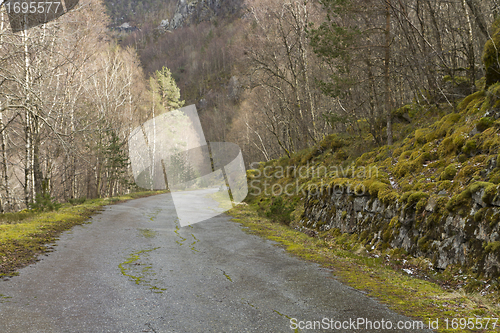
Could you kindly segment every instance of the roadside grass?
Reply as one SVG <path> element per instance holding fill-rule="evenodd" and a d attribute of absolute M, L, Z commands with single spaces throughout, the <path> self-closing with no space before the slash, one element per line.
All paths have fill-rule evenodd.
<path fill-rule="evenodd" d="M 68 203 L 62 205 L 57 211 L 45 212 L 38 212 L 27 210 L 15 213 L 10 213 L 0 214 L 0 277 L 8 277 L 18 275 L 17 270 L 36 261 L 38 256 L 44 253 L 49 252 L 54 248 L 51 245 L 63 231 L 68 230 L 77 225 L 84 224 L 91 215 L 101 210 L 103 206 L 122 202 L 133 199 L 164 193 L 166 191 L 150 191 L 146 192 L 137 192 L 117 197 L 87 200 L 80 204 L 74 206 Z"/>
<path fill-rule="evenodd" d="M 487 318 L 500 318 L 500 310 L 498 305 L 494 305 L 494 298 L 489 298 L 473 293 L 467 293 L 461 290 L 445 289 L 436 283 L 413 277 L 386 264 L 383 257 L 370 257 L 362 246 L 354 246 L 347 251 L 345 247 L 345 235 L 327 240 L 310 236 L 260 215 L 256 207 L 246 204 L 240 204 L 227 213 L 233 216 L 235 221 L 248 228 L 247 231 L 277 242 L 289 252 L 300 257 L 320 264 L 332 270 L 335 278 L 352 287 L 366 292 L 368 296 L 373 297 L 396 312 L 418 320 L 422 320 L 426 326 L 431 321 L 439 320 L 439 332 L 500 332 L 500 321 L 494 329 L 490 320 L 488 329 L 477 329 L 476 319 L 480 319 L 484 327 Z M 475 329 L 469 329 L 458 320 L 465 317 L 467 325 L 469 317 L 473 319 Z M 446 330 L 446 319 L 449 323 Z M 452 326 L 454 318 L 456 326 Z"/>

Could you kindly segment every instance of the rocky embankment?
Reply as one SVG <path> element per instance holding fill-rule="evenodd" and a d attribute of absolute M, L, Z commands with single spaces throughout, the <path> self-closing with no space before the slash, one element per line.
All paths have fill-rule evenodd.
<path fill-rule="evenodd" d="M 423 256 L 431 259 L 436 268 L 444 269 L 450 264 L 460 265 L 488 276 L 500 276 L 500 230 L 498 222 L 500 218 L 500 195 L 498 187 L 486 187 L 477 184 L 468 188 L 463 192 L 461 200 L 451 199 L 445 195 L 428 197 L 425 205 L 420 204 L 423 193 L 415 192 L 404 201 L 400 200 L 384 203 L 379 199 L 371 196 L 345 192 L 337 193 L 310 194 L 306 197 L 304 205 L 305 210 L 301 222 L 302 228 L 323 231 L 337 228 L 343 233 L 356 233 L 367 243 L 367 247 L 383 249 L 400 248 L 415 256 Z"/>

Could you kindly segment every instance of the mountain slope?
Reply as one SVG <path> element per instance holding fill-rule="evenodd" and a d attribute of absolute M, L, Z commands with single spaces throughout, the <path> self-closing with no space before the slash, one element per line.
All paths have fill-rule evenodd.
<path fill-rule="evenodd" d="M 464 269 L 479 276 L 500 277 L 500 83 L 487 77 L 480 80 L 481 90 L 463 99 L 456 105 L 443 104 L 431 107 L 416 104 L 408 105 L 394 112 L 394 117 L 401 120 L 395 127 L 395 132 L 409 134 L 392 145 L 370 150 L 365 144 L 366 137 L 354 135 L 330 135 L 314 147 L 292 156 L 262 164 L 255 170 L 249 172 L 252 193 L 248 201 L 260 207 L 261 212 L 312 235 L 326 238 L 345 233 L 355 235 L 356 240 L 368 250 L 390 254 L 401 253 L 428 258 L 435 269 L 444 270 Z M 484 58 L 499 57 L 497 51 L 487 45 Z M 488 73 L 497 74 L 485 63 Z"/>

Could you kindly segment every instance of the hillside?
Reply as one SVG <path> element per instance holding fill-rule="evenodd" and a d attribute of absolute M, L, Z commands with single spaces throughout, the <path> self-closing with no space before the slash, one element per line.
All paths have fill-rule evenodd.
<path fill-rule="evenodd" d="M 233 118 L 237 112 L 237 99 L 240 85 L 235 67 L 239 55 L 235 53 L 234 46 L 244 28 L 241 19 L 243 12 L 243 0 L 158 1 L 152 0 L 130 3 L 125 0 L 106 0 L 107 11 L 111 19 L 110 34 L 122 47 L 132 49 L 137 53 L 146 78 L 165 66 L 169 68 L 181 92 L 181 99 L 186 101 L 186 105 L 196 104 L 205 132 L 205 136 L 211 141 L 228 141 L 227 137 Z"/>
<path fill-rule="evenodd" d="M 368 144 L 369 135 L 337 134 L 329 135 L 316 145 L 291 156 L 261 164 L 249 172 L 251 193 L 247 200 L 263 214 L 312 236 L 324 239 L 350 239 L 350 243 L 362 245 L 369 255 L 388 255 L 392 257 L 428 258 L 429 267 L 420 267 L 423 277 L 441 270 L 448 277 L 462 270 L 478 278 L 496 278 L 500 276 L 500 161 L 499 157 L 500 137 L 500 85 L 495 68 L 497 62 L 488 63 L 488 59 L 498 56 L 491 42 L 486 45 L 483 57 L 487 74 L 478 83 L 480 90 L 451 105 L 445 103 L 430 107 L 416 103 L 409 104 L 393 112 L 394 118 L 399 120 L 394 126 L 394 132 L 400 134 L 393 145 L 374 148 Z M 481 290 L 482 284 L 471 284 L 470 288 Z"/>

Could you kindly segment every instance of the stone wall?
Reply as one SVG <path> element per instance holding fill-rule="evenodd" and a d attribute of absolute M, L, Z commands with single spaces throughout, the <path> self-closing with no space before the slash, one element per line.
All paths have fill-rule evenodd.
<path fill-rule="evenodd" d="M 336 228 L 343 233 L 357 233 L 367 246 L 381 249 L 400 248 L 415 256 L 423 256 L 431 259 L 436 269 L 444 269 L 452 263 L 486 275 L 495 277 L 500 275 L 500 238 L 499 234 L 500 202 L 498 193 L 489 204 L 483 200 L 484 188 L 471 193 L 468 204 L 463 204 L 453 213 L 446 208 L 446 204 L 450 199 L 446 196 L 432 196 L 425 199 L 427 204 L 418 206 L 414 203 L 403 203 L 399 201 L 385 203 L 368 195 L 357 195 L 353 193 L 329 193 L 320 195 L 308 194 L 304 204 L 304 212 L 300 225 L 304 230 L 324 231 Z"/>

